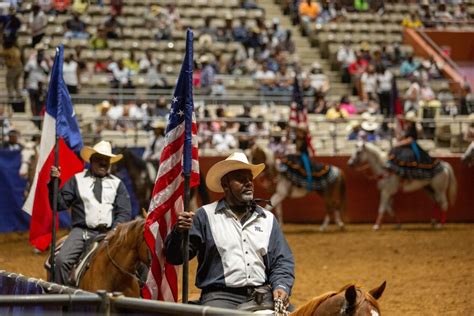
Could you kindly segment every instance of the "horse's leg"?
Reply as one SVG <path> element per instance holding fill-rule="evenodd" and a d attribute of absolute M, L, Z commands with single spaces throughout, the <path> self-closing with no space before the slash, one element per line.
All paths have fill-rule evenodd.
<path fill-rule="evenodd" d="M 384 215 L 388 211 L 393 214 L 393 211 L 391 207 L 391 203 L 393 195 L 397 192 L 399 184 L 399 180 L 397 176 L 393 175 L 385 179 L 379 181 L 378 186 L 380 193 L 380 199 L 378 211 L 378 215 L 375 223 L 372 230 L 379 230 L 381 227 Z"/>
<path fill-rule="evenodd" d="M 271 211 L 274 207 L 277 217 L 277 218 L 280 224 L 283 224 L 283 220 L 282 207 L 281 203 L 289 194 L 289 192 L 291 188 L 291 184 L 288 180 L 284 179 L 280 179 L 280 180 L 277 185 L 276 190 L 276 191 L 272 196 L 270 200 L 272 206 L 268 206 L 268 204 L 266 208 Z"/>

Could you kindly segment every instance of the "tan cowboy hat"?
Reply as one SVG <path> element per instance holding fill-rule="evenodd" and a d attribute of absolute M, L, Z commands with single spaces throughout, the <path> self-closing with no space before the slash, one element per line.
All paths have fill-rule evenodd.
<path fill-rule="evenodd" d="M 361 123 L 361 128 L 366 131 L 374 131 L 378 128 L 379 124 L 377 122 L 373 121 L 365 121 Z"/>
<path fill-rule="evenodd" d="M 157 120 L 153 121 L 150 125 L 151 128 L 155 129 L 159 128 L 164 129 L 166 128 L 166 122 L 163 120 Z"/>
<path fill-rule="evenodd" d="M 403 119 L 406 121 L 408 121 L 416 123 L 417 121 L 417 116 L 415 112 L 413 111 L 408 111 L 405 115 Z"/>
<path fill-rule="evenodd" d="M 112 154 L 112 147 L 110 142 L 105 141 L 101 141 L 95 145 L 93 146 L 95 147 L 84 146 L 81 150 L 80 155 L 84 161 L 91 163 L 90 162 L 90 157 L 94 154 L 99 154 L 105 156 L 110 157 L 110 163 L 112 164 L 118 162 L 123 157 L 122 154 L 117 154 L 119 155 Z"/>
<path fill-rule="evenodd" d="M 224 191 L 221 184 L 221 178 L 230 172 L 237 170 L 251 170 L 254 180 L 265 168 L 265 164 L 263 163 L 255 165 L 256 164 L 250 164 L 246 155 L 242 152 L 235 152 L 224 160 L 218 162 L 211 167 L 208 172 L 206 178 L 206 185 L 211 191 L 220 193 Z"/>

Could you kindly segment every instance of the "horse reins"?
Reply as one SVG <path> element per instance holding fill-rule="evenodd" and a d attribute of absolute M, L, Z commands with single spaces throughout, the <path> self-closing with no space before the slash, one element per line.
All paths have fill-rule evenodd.
<path fill-rule="evenodd" d="M 103 239 L 106 244 L 106 250 L 107 256 L 108 258 L 117 269 L 124 274 L 125 274 L 137 280 L 140 286 L 141 288 L 143 284 L 143 283 L 135 274 L 128 271 L 123 268 L 114 260 L 110 254 L 109 245 L 109 243 L 107 239 Z"/>

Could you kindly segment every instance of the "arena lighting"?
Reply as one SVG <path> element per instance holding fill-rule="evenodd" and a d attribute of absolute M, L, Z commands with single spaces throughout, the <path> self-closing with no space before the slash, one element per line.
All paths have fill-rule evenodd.
<path fill-rule="evenodd" d="M 174 47 L 174 43 L 173 42 L 169 42 L 167 46 L 168 46 L 168 48 L 172 49 Z"/>

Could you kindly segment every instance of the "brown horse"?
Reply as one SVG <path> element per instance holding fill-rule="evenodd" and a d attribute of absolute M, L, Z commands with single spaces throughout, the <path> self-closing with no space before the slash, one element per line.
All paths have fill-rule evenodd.
<path fill-rule="evenodd" d="M 122 292 L 125 296 L 136 297 L 140 297 L 140 289 L 138 277 L 135 274 L 140 262 L 148 266 L 149 264 L 149 255 L 147 246 L 143 235 L 145 219 L 136 219 L 136 220 L 118 225 L 115 229 L 109 232 L 92 259 L 88 268 L 79 284 L 79 288 L 93 292 L 102 289 L 108 292 Z"/>
<path fill-rule="evenodd" d="M 290 314 L 292 316 L 329 316 L 333 315 L 348 316 L 377 316 L 381 315 L 380 308 L 377 301 L 382 295 L 385 289 L 386 282 L 383 282 L 379 287 L 375 288 L 368 292 L 354 285 L 347 285 L 337 292 L 329 292 L 314 298 Z"/>
<path fill-rule="evenodd" d="M 272 206 L 275 208 L 277 217 L 280 223 L 283 223 L 283 219 L 281 203 L 286 198 L 298 198 L 306 196 L 310 191 L 296 186 L 290 181 L 283 176 L 279 176 L 277 169 L 277 164 L 272 152 L 254 144 L 250 150 L 249 156 L 252 163 L 265 163 L 267 167 L 264 172 L 263 177 L 255 179 L 261 181 L 263 186 L 268 188 L 273 194 L 271 199 Z M 325 189 L 316 191 L 324 199 L 326 214 L 324 220 L 320 228 L 321 232 L 326 230 L 332 216 L 339 227 L 343 229 L 344 225 L 340 214 L 345 211 L 346 203 L 346 198 L 345 177 L 343 171 L 335 166 L 331 166 L 337 173 L 336 180 L 327 185 Z"/>

